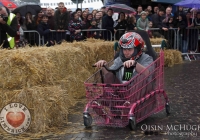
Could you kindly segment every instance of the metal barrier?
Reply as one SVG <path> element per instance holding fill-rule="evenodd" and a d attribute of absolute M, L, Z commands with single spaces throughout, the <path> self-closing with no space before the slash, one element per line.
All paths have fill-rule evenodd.
<path fill-rule="evenodd" d="M 88 38 L 88 36 L 89 38 L 88 33 L 93 34 L 95 33 L 93 32 L 98 32 L 98 34 L 101 34 L 101 37 L 98 38 L 101 39 L 112 41 L 113 40 L 113 36 L 111 31 L 106 29 L 84 29 L 80 31 L 82 32 L 86 32 L 87 33 L 85 37 L 84 35 L 83 38 Z"/>
<path fill-rule="evenodd" d="M 161 38 L 166 38 L 164 39 L 168 40 L 168 47 L 170 48 L 174 48 L 175 50 L 176 46 L 176 42 L 177 42 L 176 36 L 177 32 L 176 34 L 176 29 L 174 28 L 170 29 L 167 31 L 162 30 L 158 28 L 149 28 L 149 29 L 148 33 L 150 37 L 151 36 Z M 123 30 L 125 34 L 125 30 L 123 29 L 117 29 L 119 30 L 116 30 L 120 32 L 116 32 L 114 35 L 114 40 L 118 40 L 120 33 L 121 30 L 121 34 Z M 157 45 L 152 44 L 152 47 L 159 47 L 162 45 L 155 44 Z M 126 32 L 134 31 L 135 30 L 130 30 Z"/>
<path fill-rule="evenodd" d="M 176 49 L 176 45 L 177 39 L 176 40 L 177 32 L 176 34 L 177 29 L 175 28 L 169 28 L 168 31 L 165 31 L 158 28 L 149 28 L 149 30 L 152 35 L 152 37 L 157 38 L 163 38 L 167 40 L 167 44 L 168 44 L 167 48 L 172 49 Z M 154 46 L 153 44 L 152 46 Z"/>
<path fill-rule="evenodd" d="M 27 38 L 28 43 L 32 45 L 36 45 L 35 44 L 40 46 L 41 44 L 41 37 L 38 31 L 34 30 L 28 30 L 26 31 L 22 31 L 24 32 L 24 36 L 26 40 Z"/>
<path fill-rule="evenodd" d="M 196 59 L 195 55 L 200 54 L 200 53 L 197 53 L 199 48 L 199 43 L 198 43 L 200 39 L 199 37 L 200 32 L 199 31 L 200 29 L 196 28 L 185 28 L 187 29 L 182 29 L 177 31 L 177 50 L 181 51 L 183 56 L 186 55 L 186 58 L 184 59 L 188 59 L 190 62 L 192 57 L 195 61 Z"/>

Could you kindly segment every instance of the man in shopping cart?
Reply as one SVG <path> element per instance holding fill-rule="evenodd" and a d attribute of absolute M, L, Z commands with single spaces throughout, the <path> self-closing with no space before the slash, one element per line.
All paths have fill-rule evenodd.
<path fill-rule="evenodd" d="M 126 33 L 120 38 L 119 43 L 120 47 L 121 47 L 119 55 L 114 61 L 114 64 L 109 68 L 112 69 L 117 69 L 122 65 L 125 67 L 122 67 L 116 75 L 120 82 L 123 83 L 128 81 L 133 77 L 139 73 L 143 70 L 153 62 L 153 58 L 147 54 L 143 53 L 144 44 L 144 40 L 143 39 L 138 33 L 134 32 L 129 32 L 127 33 Z M 96 67 L 101 68 L 102 66 L 107 64 L 108 63 L 104 60 L 100 60 L 94 64 Z M 148 75 L 149 73 L 149 71 L 145 71 L 145 73 L 143 74 Z"/>

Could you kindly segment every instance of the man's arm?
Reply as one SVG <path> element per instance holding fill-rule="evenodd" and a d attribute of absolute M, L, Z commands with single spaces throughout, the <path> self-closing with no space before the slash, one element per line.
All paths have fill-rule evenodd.
<path fill-rule="evenodd" d="M 17 19 L 18 18 L 14 17 L 10 25 L 10 26 L 6 24 L 2 24 L 2 28 L 6 31 L 9 36 L 14 37 L 17 35 L 17 26 L 18 28 L 17 24 L 18 26 Z"/>

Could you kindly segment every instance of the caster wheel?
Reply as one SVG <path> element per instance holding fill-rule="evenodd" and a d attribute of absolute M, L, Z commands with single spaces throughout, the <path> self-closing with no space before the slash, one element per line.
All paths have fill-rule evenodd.
<path fill-rule="evenodd" d="M 88 115 L 84 115 L 83 120 L 84 118 L 84 124 L 86 127 L 90 127 L 92 123 L 92 118 L 90 114 L 86 114 Z"/>
<path fill-rule="evenodd" d="M 135 131 L 136 129 L 136 122 L 134 116 L 133 119 L 129 119 L 129 127 L 130 129 Z"/>
<path fill-rule="evenodd" d="M 165 105 L 167 115 L 171 114 L 170 113 L 170 107 L 168 103 Z"/>

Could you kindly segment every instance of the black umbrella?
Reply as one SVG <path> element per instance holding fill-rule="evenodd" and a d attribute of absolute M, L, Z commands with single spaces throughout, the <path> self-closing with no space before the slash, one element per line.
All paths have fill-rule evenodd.
<path fill-rule="evenodd" d="M 18 7 L 14 10 L 13 9 L 12 13 L 16 13 L 14 14 L 19 13 L 23 16 L 25 16 L 26 13 L 29 12 L 33 15 L 37 15 L 39 11 L 40 12 L 42 9 L 40 5 L 29 4 L 25 4 L 27 5 L 22 5 Z"/>
<path fill-rule="evenodd" d="M 136 13 L 136 10 L 135 9 L 124 4 L 111 4 L 113 5 L 108 5 L 107 8 L 112 8 L 114 12 L 118 12 L 116 13 L 120 12 L 123 12 L 128 14 L 135 13 Z"/>

